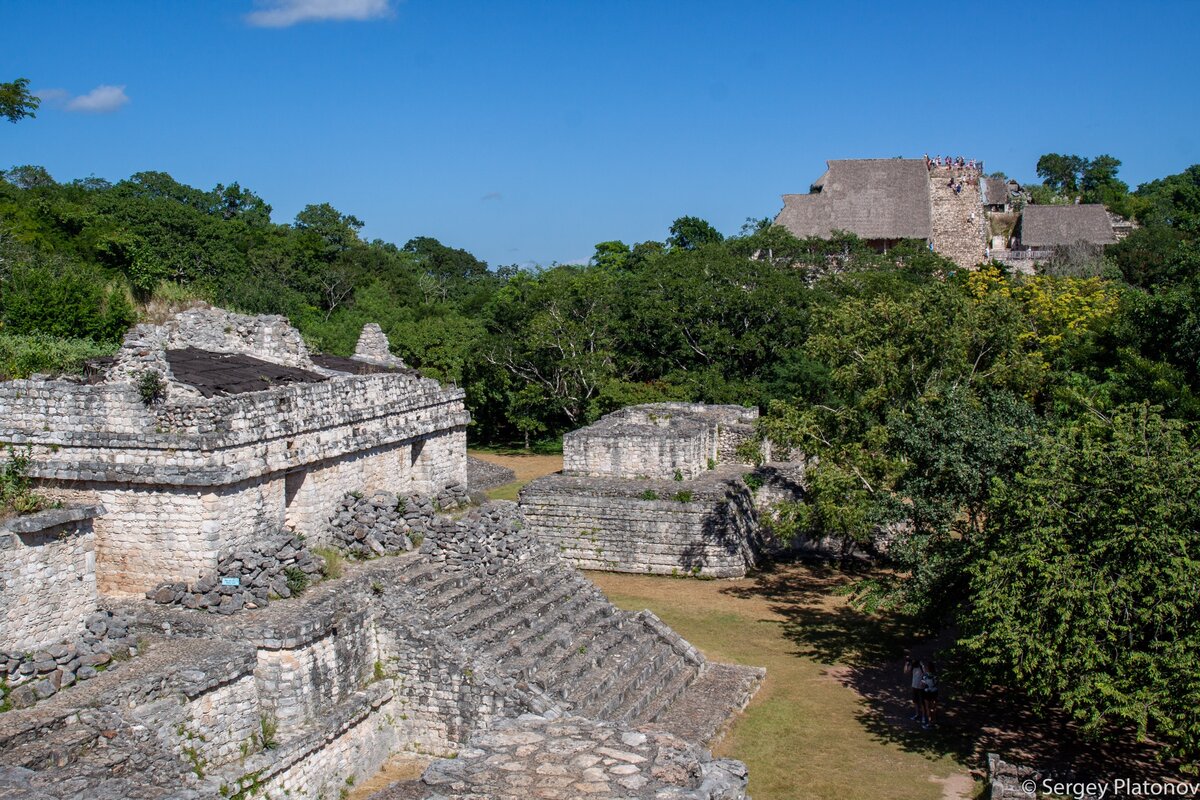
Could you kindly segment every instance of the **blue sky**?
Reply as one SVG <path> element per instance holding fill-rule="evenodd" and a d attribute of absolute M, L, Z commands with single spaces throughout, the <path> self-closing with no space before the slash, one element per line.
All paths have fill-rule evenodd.
<path fill-rule="evenodd" d="M 365 236 L 398 242 L 426 234 L 471 251 L 493 264 L 586 260 L 597 241 L 662 239 L 674 217 L 703 216 L 725 233 L 736 232 L 745 218 L 776 214 L 782 193 L 804 191 L 831 158 L 960 153 L 1020 178 L 1032 178 L 1037 157 L 1044 152 L 1109 153 L 1123 160 L 1122 176 L 1132 185 L 1200 163 L 1200 59 L 1196 51 L 1200 2 L 873 3 L 679 2 L 376 0 L 36 1 L 0 0 L 0 81 L 26 76 L 47 98 L 36 120 L 0 124 L 0 165 L 41 164 L 60 180 L 94 175 L 115 181 L 140 170 L 161 170 L 202 189 L 238 180 L 273 204 L 275 221 L 287 222 L 307 203 L 327 202 L 366 221 Z"/>

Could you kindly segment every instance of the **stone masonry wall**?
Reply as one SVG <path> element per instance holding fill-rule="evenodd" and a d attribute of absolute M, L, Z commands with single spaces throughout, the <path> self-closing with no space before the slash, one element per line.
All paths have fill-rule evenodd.
<path fill-rule="evenodd" d="M 0 523 L 0 650 L 14 652 L 38 650 L 82 633 L 87 619 L 96 609 L 97 599 L 95 547 L 92 520 L 105 512 L 100 505 L 49 510 Z"/>
<path fill-rule="evenodd" d="M 553 475 L 530 483 L 521 493 L 520 502 L 530 531 L 581 568 L 643 573 L 730 577 L 743 576 L 755 563 L 759 543 L 752 496 L 740 479 L 741 470 L 724 468 L 692 481 L 657 480 L 629 481 Z"/>
<path fill-rule="evenodd" d="M 311 535 L 315 545 L 326 543 L 328 512 L 348 489 L 434 493 L 466 481 L 465 426 L 468 420 L 459 390 L 444 390 L 434 382 L 397 373 L 347 377 L 246 395 L 147 407 L 126 386 L 86 386 L 66 381 L 16 381 L 0 383 L 0 439 L 33 445 L 32 473 L 56 495 L 77 502 L 102 502 L 112 512 L 95 528 L 99 588 L 102 593 L 132 595 L 163 582 L 191 581 L 213 566 L 220 550 L 240 547 L 285 527 Z"/>
<path fill-rule="evenodd" d="M 718 463 L 737 462 L 736 447 L 751 434 L 752 423 L 757 416 L 756 409 L 737 406 L 713 406 L 691 403 L 659 403 L 627 407 L 607 415 L 592 425 L 564 435 L 564 473 L 568 475 L 625 478 L 695 478 Z"/>

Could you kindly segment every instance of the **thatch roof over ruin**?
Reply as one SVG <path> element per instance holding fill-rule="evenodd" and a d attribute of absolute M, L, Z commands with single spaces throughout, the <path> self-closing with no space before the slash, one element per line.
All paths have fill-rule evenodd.
<path fill-rule="evenodd" d="M 983 203 L 987 205 L 1002 205 L 1008 202 L 1010 190 L 1006 180 L 999 178 L 991 178 L 989 177 L 982 180 L 983 199 Z"/>
<path fill-rule="evenodd" d="M 166 358 L 174 380 L 194 387 L 205 397 L 261 391 L 293 383 L 314 383 L 326 380 L 325 376 L 306 370 L 274 363 L 245 355 L 213 352 L 191 347 L 182 349 L 170 349 L 166 351 Z"/>
<path fill-rule="evenodd" d="M 813 193 L 783 195 L 784 207 L 774 221 L 799 237 L 828 237 L 836 230 L 845 230 L 865 239 L 928 239 L 931 235 L 931 220 L 928 171 L 923 161 L 915 159 L 856 159 L 827 161 L 828 169 L 812 186 Z"/>
<path fill-rule="evenodd" d="M 1069 245 L 1081 241 L 1097 245 L 1105 245 L 1115 242 L 1111 221 L 1103 204 L 1081 204 L 1077 205 L 1029 205 L 1023 211 L 1020 226 L 1020 240 L 1023 247 L 1044 248 Z"/>

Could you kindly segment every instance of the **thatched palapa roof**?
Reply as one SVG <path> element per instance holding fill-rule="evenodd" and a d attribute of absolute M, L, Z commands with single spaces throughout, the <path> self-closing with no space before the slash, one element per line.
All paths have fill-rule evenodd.
<path fill-rule="evenodd" d="M 1116 241 L 1108 213 L 1102 204 L 1082 204 L 1078 205 L 1031 205 L 1024 208 L 1021 221 L 1020 240 L 1023 247 L 1042 248 L 1070 245 L 1082 240 L 1091 244 L 1106 245 Z"/>
<path fill-rule="evenodd" d="M 983 198 L 983 203 L 987 205 L 996 205 L 1007 204 L 1010 191 L 1008 183 L 1004 179 L 996 178 L 986 178 L 982 180 Z"/>
<path fill-rule="evenodd" d="M 928 171 L 922 159 L 855 159 L 827 161 L 828 170 L 812 186 L 813 193 L 783 195 L 784 206 L 774 222 L 801 238 L 813 236 L 827 238 L 835 229 L 848 231 L 864 239 L 929 239 L 931 235 L 931 220 Z"/>

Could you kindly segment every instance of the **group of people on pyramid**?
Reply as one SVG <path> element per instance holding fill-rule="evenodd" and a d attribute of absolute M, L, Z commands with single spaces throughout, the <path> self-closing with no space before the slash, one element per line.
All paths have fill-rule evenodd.
<path fill-rule="evenodd" d="M 924 158 L 928 171 L 936 167 L 941 168 L 943 167 L 980 173 L 983 171 L 983 164 L 982 160 L 972 159 L 965 159 L 961 156 L 954 157 L 937 155 L 931 159 L 926 153 Z"/>

